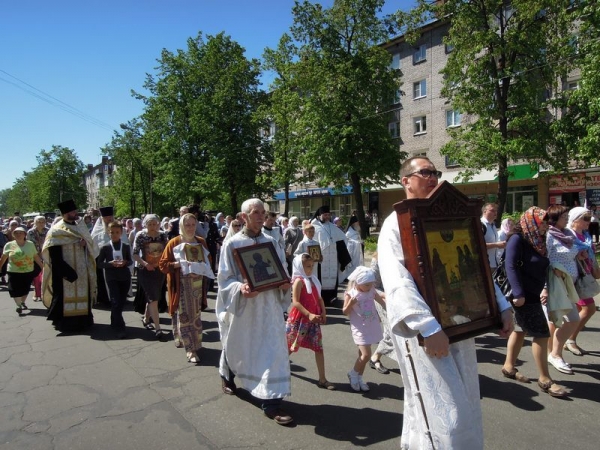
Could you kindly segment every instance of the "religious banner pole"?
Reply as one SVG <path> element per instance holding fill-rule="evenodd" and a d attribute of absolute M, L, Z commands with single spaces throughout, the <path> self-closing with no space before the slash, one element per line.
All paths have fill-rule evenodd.
<path fill-rule="evenodd" d="M 435 448 L 431 432 L 429 426 L 428 419 L 424 404 L 420 390 L 418 379 L 413 359 L 409 345 L 408 340 L 405 340 L 405 344 L 407 353 L 407 357 L 410 363 L 411 368 L 416 389 L 416 396 L 418 397 L 421 408 L 423 415 L 426 427 L 426 434 L 431 444 L 431 449 L 435 450 Z"/>

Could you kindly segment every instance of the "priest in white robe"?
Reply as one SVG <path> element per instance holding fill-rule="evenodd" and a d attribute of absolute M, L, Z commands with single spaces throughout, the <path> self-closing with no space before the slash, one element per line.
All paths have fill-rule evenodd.
<path fill-rule="evenodd" d="M 317 275 L 322 286 L 321 296 L 327 304 L 333 301 L 337 296 L 338 283 L 344 280 L 344 275 L 346 267 L 350 264 L 351 258 L 347 249 L 347 240 L 346 236 L 342 230 L 331 222 L 331 215 L 329 206 L 323 205 L 317 211 L 314 218 L 311 222 L 315 229 L 315 235 L 314 239 L 320 243 L 322 258 Z M 340 257 L 344 263 L 340 265 Z"/>
<path fill-rule="evenodd" d="M 262 409 L 266 415 L 280 425 L 286 425 L 293 422 L 292 416 L 281 410 L 282 398 L 291 395 L 291 378 L 284 319 L 283 315 L 290 305 L 291 300 L 289 282 L 280 287 L 260 292 L 251 292 L 249 287 L 235 261 L 233 249 L 269 242 L 274 245 L 281 263 L 285 270 L 285 254 L 272 237 L 268 236 L 261 232 L 265 216 L 265 210 L 262 201 L 255 199 L 249 199 L 242 204 L 242 212 L 245 223 L 244 228 L 226 241 L 222 247 L 218 273 L 218 283 L 219 287 L 216 309 L 223 350 L 221 356 L 219 370 L 222 380 L 223 393 L 234 395 L 237 388 L 234 378 L 253 396 L 262 400 Z"/>
<path fill-rule="evenodd" d="M 449 345 L 449 340 L 419 292 L 414 280 L 404 265 L 405 256 L 401 244 L 397 215 L 394 211 L 384 222 L 378 241 L 378 254 L 380 271 L 387 300 L 387 314 L 404 386 L 404 408 L 401 443 L 401 448 L 414 450 L 437 449 L 483 449 L 483 430 L 476 356 L 474 338 Z M 439 173 L 427 157 L 414 157 L 405 161 L 401 167 L 402 182 L 408 198 L 425 198 L 438 184 Z M 502 316 L 503 327 L 499 334 L 507 338 L 513 327 L 511 306 L 497 288 L 496 297 Z M 416 336 L 420 333 L 424 338 L 424 346 L 420 347 Z M 410 364 L 409 353 L 414 363 L 414 373 Z"/>

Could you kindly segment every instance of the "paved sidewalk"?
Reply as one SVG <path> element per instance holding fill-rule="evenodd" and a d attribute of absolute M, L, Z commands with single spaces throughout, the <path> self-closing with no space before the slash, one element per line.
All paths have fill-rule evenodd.
<path fill-rule="evenodd" d="M 398 448 L 402 417 L 402 384 L 397 368 L 390 375 L 381 375 L 367 367 L 364 378 L 371 385 L 371 393 L 359 394 L 350 391 L 346 375 L 356 356 L 347 321 L 338 308 L 328 308 L 329 320 L 323 331 L 328 377 L 339 389 L 331 392 L 316 387 L 316 369 L 313 353 L 303 350 L 292 356 L 292 396 L 284 405 L 297 421 L 295 427 L 282 427 L 267 419 L 249 396 L 231 397 L 222 394 L 217 369 L 220 347 L 214 312 L 214 293 L 209 301 L 210 310 L 204 313 L 204 346 L 201 365 L 195 366 L 186 361 L 184 349 L 175 349 L 172 341 L 162 343 L 155 340 L 151 332 L 142 328 L 139 316 L 130 309 L 124 313 L 130 337 L 124 340 L 114 340 L 109 327 L 109 311 L 95 310 L 96 324 L 88 335 L 59 335 L 45 318 L 45 308 L 39 303 L 27 302 L 32 310 L 22 317 L 17 316 L 13 302 L 3 286 L 0 291 L 0 449 L 36 450 L 117 449 L 300 449 L 342 449 L 363 446 L 375 449 Z M 485 449 L 498 450 L 529 448 L 560 449 L 597 449 L 598 445 L 595 430 L 599 415 L 600 345 L 600 317 L 598 313 L 580 339 L 580 345 L 594 353 L 580 358 L 565 353 L 577 374 L 570 376 L 552 372 L 556 379 L 575 391 L 569 400 L 555 399 L 541 392 L 534 383 L 526 385 L 501 378 L 500 370 L 505 352 L 505 342 L 491 335 L 477 339 L 486 444 Z M 522 350 L 522 373 L 533 377 L 536 373 L 529 347 Z M 170 330 L 170 321 L 164 314 L 160 322 Z M 397 367 L 393 361 L 385 358 L 384 363 L 390 367 Z"/>

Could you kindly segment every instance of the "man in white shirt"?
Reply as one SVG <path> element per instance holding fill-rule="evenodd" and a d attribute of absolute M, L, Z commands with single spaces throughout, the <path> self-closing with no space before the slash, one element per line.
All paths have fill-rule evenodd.
<path fill-rule="evenodd" d="M 488 257 L 488 261 L 493 272 L 499 264 L 500 258 L 497 251 L 499 249 L 504 249 L 507 241 L 498 241 L 498 232 L 494 221 L 496 220 L 498 211 L 498 205 L 494 203 L 486 203 L 482 208 L 482 215 L 480 220 L 483 225 L 484 235 Z"/>
<path fill-rule="evenodd" d="M 483 450 L 483 429 L 476 355 L 474 339 L 467 339 L 450 345 L 448 337 L 420 293 L 412 277 L 404 265 L 404 261 L 415 256 L 404 253 L 401 243 L 401 233 L 411 231 L 399 229 L 397 215 L 395 211 L 384 221 L 378 241 L 378 261 L 385 293 L 389 325 L 401 372 L 404 386 L 404 406 L 401 449 L 460 449 Z M 415 157 L 404 161 L 400 173 L 407 198 L 425 198 L 437 185 L 441 174 L 427 157 Z M 502 315 L 503 329 L 498 333 L 503 337 L 508 337 L 513 329 L 512 307 L 496 288 L 496 299 Z M 418 333 L 424 337 L 424 345 L 420 346 L 417 337 Z"/>

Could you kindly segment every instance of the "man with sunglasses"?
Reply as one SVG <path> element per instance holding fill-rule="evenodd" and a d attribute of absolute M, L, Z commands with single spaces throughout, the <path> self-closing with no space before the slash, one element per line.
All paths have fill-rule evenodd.
<path fill-rule="evenodd" d="M 378 255 L 380 271 L 385 293 L 390 330 L 394 341 L 404 385 L 404 406 L 401 448 L 412 449 L 434 448 L 461 449 L 483 449 L 483 429 L 475 347 L 473 338 L 449 345 L 448 338 L 420 293 L 412 277 L 404 265 L 405 258 L 414 255 L 404 255 L 399 234 L 410 230 L 399 230 L 397 215 L 394 211 L 384 222 L 378 241 Z M 441 174 L 427 157 L 418 156 L 406 160 L 401 167 L 401 182 L 408 198 L 426 198 L 437 185 Z M 512 332 L 512 314 L 510 305 L 504 297 L 497 299 L 502 312 L 503 328 L 499 335 L 506 337 Z M 424 345 L 420 347 L 417 338 L 418 333 L 424 337 Z"/>

